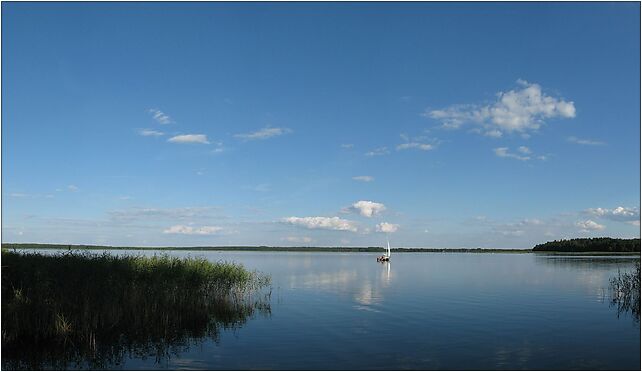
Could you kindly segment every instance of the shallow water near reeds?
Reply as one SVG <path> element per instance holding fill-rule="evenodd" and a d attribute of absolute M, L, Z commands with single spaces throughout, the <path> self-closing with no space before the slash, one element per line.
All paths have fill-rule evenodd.
<path fill-rule="evenodd" d="M 239 327 L 221 331 L 217 339 L 205 338 L 179 345 L 160 359 L 151 355 L 127 356 L 117 364 L 106 366 L 113 369 L 188 369 L 227 370 L 248 369 L 311 370 L 340 369 L 395 370 L 399 369 L 442 370 L 475 369 L 585 369 L 640 370 L 640 324 L 631 313 L 621 311 L 609 300 L 608 279 L 632 268 L 640 257 L 620 256 L 563 256 L 539 254 L 421 253 L 393 254 L 391 263 L 377 263 L 374 253 L 350 253 L 146 251 L 111 251 L 115 255 L 130 254 L 204 257 L 213 261 L 233 261 L 271 276 L 270 313 L 256 313 Z M 56 253 L 52 250 L 41 250 L 46 253 Z"/>

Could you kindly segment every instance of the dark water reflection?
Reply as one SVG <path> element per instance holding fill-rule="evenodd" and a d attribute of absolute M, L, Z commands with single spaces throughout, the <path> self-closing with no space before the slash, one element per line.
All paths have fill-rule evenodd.
<path fill-rule="evenodd" d="M 170 254 L 180 256 L 203 256 L 213 260 L 232 260 L 272 276 L 271 316 L 255 318 L 232 332 L 220 331 L 214 341 L 208 337 L 196 339 L 189 350 L 180 349 L 177 356 L 146 359 L 137 354 L 127 355 L 116 368 L 133 369 L 272 369 L 387 370 L 410 369 L 430 370 L 555 369 L 603 369 L 640 370 L 640 325 L 626 315 L 618 317 L 608 295 L 609 280 L 620 270 L 627 270 L 640 257 L 568 257 L 525 254 L 495 254 L 407 253 L 394 255 L 390 263 L 376 263 L 376 254 L 360 253 L 176 252 Z"/>
<path fill-rule="evenodd" d="M 567 267 L 582 268 L 586 271 L 595 273 L 599 270 L 607 270 L 613 267 L 617 267 L 617 272 L 611 274 L 609 278 L 609 287 L 602 289 L 604 301 L 608 302 L 617 317 L 630 318 L 636 322 L 640 322 L 640 304 L 639 277 L 640 257 L 635 258 L 619 256 L 558 256 L 543 255 L 536 256 L 538 261 L 547 265 L 554 265 L 560 267 Z M 634 284 L 637 283 L 636 288 L 623 288 Z"/>
<path fill-rule="evenodd" d="M 172 358 L 178 358 L 183 354 L 207 341 L 219 343 L 221 331 L 237 330 L 256 314 L 269 317 L 270 311 L 269 301 L 259 300 L 248 303 L 238 304 L 227 302 L 211 307 L 175 313 L 159 309 L 154 315 L 148 315 L 144 325 L 133 322 L 124 322 L 108 332 L 98 335 L 93 335 L 89 341 L 80 343 L 68 340 L 58 343 L 15 343 L 8 347 L 2 346 L 2 370 L 81 369 L 119 369 L 123 367 L 123 361 L 129 359 L 138 359 L 158 365 L 166 363 Z"/>

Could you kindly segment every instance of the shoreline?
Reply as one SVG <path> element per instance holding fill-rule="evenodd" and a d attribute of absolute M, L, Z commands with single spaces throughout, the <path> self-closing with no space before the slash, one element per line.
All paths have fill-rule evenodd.
<path fill-rule="evenodd" d="M 21 249 L 25 250 L 46 249 L 93 251 L 102 250 L 145 250 L 168 251 L 225 251 L 248 252 L 311 252 L 334 253 L 379 253 L 383 251 L 383 247 L 285 247 L 263 246 L 205 246 L 183 247 L 141 247 L 119 246 L 79 245 L 31 243 L 3 243 L 1 249 Z M 640 252 L 611 252 L 605 251 L 583 252 L 543 251 L 535 251 L 528 249 L 471 248 L 398 248 L 393 248 L 391 252 L 398 253 L 496 253 L 525 254 L 529 253 L 540 255 L 588 256 L 603 255 L 632 256 L 640 256 Z"/>

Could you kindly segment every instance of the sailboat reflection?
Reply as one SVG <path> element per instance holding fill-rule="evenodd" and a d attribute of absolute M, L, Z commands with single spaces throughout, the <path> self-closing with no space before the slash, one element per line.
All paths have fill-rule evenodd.
<path fill-rule="evenodd" d="M 384 264 L 385 266 L 385 275 L 382 275 L 383 282 L 387 284 L 391 283 L 390 282 L 391 272 L 391 264 L 389 261 Z"/>
<path fill-rule="evenodd" d="M 382 263 L 381 271 L 377 272 L 374 278 L 370 277 L 366 278 L 358 288 L 354 296 L 355 301 L 359 304 L 355 307 L 360 310 L 373 311 L 380 311 L 377 306 L 381 304 L 384 301 L 385 289 L 390 286 L 393 275 L 391 271 L 391 265 L 390 260 Z"/>

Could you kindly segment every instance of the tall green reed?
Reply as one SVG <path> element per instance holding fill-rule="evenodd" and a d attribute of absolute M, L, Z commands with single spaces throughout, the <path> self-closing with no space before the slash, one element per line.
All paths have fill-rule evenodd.
<path fill-rule="evenodd" d="M 70 366 L 89 368 L 101 368 L 120 363 L 125 355 L 155 355 L 158 360 L 165 358 L 199 339 L 207 337 L 218 340 L 220 329 L 239 327 L 257 312 L 269 315 L 269 293 L 262 289 L 269 285 L 269 277 L 245 269 L 242 265 L 223 262 L 213 263 L 201 258 L 181 259 L 164 255 L 151 257 L 80 253 L 71 251 L 53 256 L 34 253 L 22 254 L 2 251 L 2 366 L 6 369 L 66 368 Z"/>

